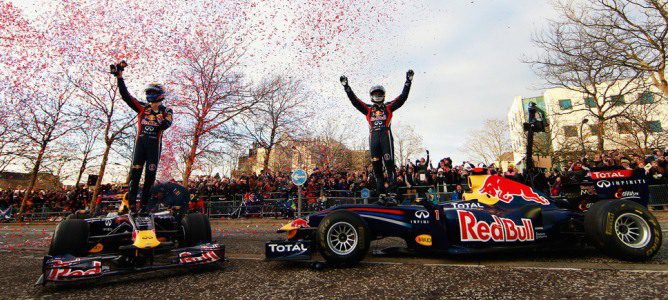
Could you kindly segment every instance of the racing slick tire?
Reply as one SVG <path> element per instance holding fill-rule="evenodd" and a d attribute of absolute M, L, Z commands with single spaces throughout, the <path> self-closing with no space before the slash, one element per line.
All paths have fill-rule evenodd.
<path fill-rule="evenodd" d="M 88 250 L 89 225 L 84 219 L 67 219 L 59 223 L 54 232 L 49 249 L 48 254 L 52 256 L 57 256 L 69 254 L 76 257 L 85 256 Z"/>
<path fill-rule="evenodd" d="M 212 239 L 211 228 L 210 223 L 208 217 L 200 213 L 192 213 L 187 215 L 182 219 L 181 223 L 183 230 L 183 245 L 181 246 L 188 247 L 193 246 L 204 243 L 209 243 Z"/>
<path fill-rule="evenodd" d="M 624 200 L 602 200 L 593 204 L 585 215 L 585 229 L 588 237 L 595 247 L 608 255 L 622 260 L 637 261 L 648 260 L 658 253 L 662 242 L 662 234 L 660 226 L 655 217 L 643 206 L 635 202 Z"/>
<path fill-rule="evenodd" d="M 317 229 L 316 241 L 321 254 L 327 262 L 340 265 L 352 265 L 356 264 L 364 258 L 368 251 L 371 241 L 368 227 L 365 221 L 358 215 L 352 212 L 344 210 L 329 213 L 321 222 Z"/>

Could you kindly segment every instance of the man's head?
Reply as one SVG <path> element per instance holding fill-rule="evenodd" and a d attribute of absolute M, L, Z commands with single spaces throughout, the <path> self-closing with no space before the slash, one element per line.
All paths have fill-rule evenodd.
<path fill-rule="evenodd" d="M 147 102 L 152 103 L 159 103 L 163 101 L 164 99 L 165 94 L 165 90 L 164 86 L 158 83 L 154 82 L 149 84 L 145 90 Z"/>
<path fill-rule="evenodd" d="M 373 86 L 370 90 L 371 101 L 375 104 L 382 104 L 385 100 L 385 91 L 384 87 L 380 85 L 375 85 L 377 86 Z"/>

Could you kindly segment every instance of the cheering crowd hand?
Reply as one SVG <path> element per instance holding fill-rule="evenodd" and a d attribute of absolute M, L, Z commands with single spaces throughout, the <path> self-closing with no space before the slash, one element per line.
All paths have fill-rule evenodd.
<path fill-rule="evenodd" d="M 410 69 L 409 69 L 406 74 L 406 80 L 408 81 L 412 81 L 414 76 L 414 71 Z"/>
<path fill-rule="evenodd" d="M 340 79 L 341 84 L 345 87 L 346 86 L 348 85 L 348 80 L 346 76 L 341 76 Z"/>

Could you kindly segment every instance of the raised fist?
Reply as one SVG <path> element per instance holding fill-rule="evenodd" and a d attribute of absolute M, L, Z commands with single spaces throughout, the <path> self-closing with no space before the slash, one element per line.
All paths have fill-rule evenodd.
<path fill-rule="evenodd" d="M 119 78 L 122 77 L 122 73 L 127 65 L 126 61 L 124 60 L 121 61 L 121 62 L 115 65 L 110 65 L 110 73 Z"/>
<path fill-rule="evenodd" d="M 340 79 L 340 81 L 343 86 L 347 86 L 348 84 L 348 80 L 346 76 L 341 76 Z"/>
<path fill-rule="evenodd" d="M 408 70 L 406 74 L 406 77 L 407 81 L 411 81 L 413 80 L 414 72 L 413 70 Z"/>

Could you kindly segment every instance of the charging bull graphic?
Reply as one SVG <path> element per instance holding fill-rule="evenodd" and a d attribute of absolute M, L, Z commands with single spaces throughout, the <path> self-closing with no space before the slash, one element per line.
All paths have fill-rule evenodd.
<path fill-rule="evenodd" d="M 542 205 L 549 205 L 550 202 L 545 197 L 541 196 L 535 192 L 530 187 L 509 179 L 499 176 L 494 175 L 490 176 L 487 176 L 478 191 L 478 193 L 492 196 L 498 198 L 501 202 L 509 203 L 513 200 L 514 196 L 518 196 L 522 198 L 526 201 L 530 201 L 538 203 Z"/>

